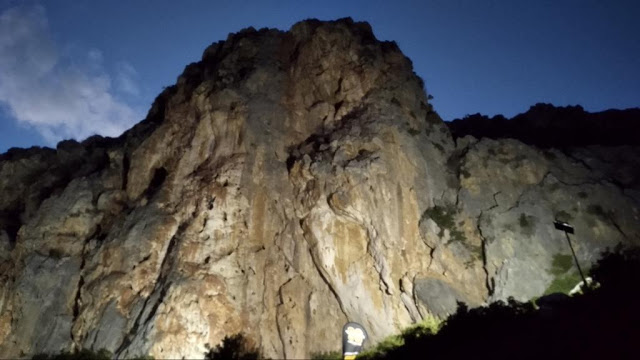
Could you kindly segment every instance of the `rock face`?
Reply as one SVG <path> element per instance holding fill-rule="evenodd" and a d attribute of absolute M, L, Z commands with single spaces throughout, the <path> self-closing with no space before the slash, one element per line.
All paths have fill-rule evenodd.
<path fill-rule="evenodd" d="M 526 112 L 508 119 L 501 115 L 497 115 L 491 118 L 479 114 L 469 115 L 462 119 L 456 119 L 448 124 L 454 138 L 471 135 L 477 138 L 486 137 L 495 139 L 504 138 L 514 138 L 528 144 L 540 147 L 551 147 L 562 148 L 595 145 L 619 146 L 624 145 L 640 145 L 640 139 L 637 135 L 640 131 L 640 108 L 635 108 L 623 110 L 610 110 L 594 113 L 587 112 L 580 106 L 556 107 L 550 104 L 539 103 L 533 106 Z"/>
<path fill-rule="evenodd" d="M 287 31 L 247 29 L 207 48 L 200 62 L 188 65 L 175 86 L 166 89 L 156 100 L 146 119 L 118 139 L 91 138 L 81 143 L 61 142 L 56 149 L 11 150 L 0 158 L 0 354 L 10 357 L 78 348 L 107 349 L 123 358 L 147 353 L 159 358 L 202 357 L 206 344 L 216 345 L 224 336 L 242 332 L 268 357 L 303 358 L 315 352 L 339 349 L 342 324 L 348 321 L 362 322 L 374 342 L 428 316 L 443 317 L 455 311 L 457 300 L 475 305 L 512 296 L 522 300 L 543 294 L 557 275 L 557 258 L 571 253 L 562 234 L 552 228 L 552 219 L 560 217 L 576 226 L 578 258 L 586 268 L 606 246 L 640 243 L 638 163 L 640 148 L 629 146 L 539 150 L 515 140 L 460 138 L 456 141 L 427 101 L 421 80 L 413 73 L 411 63 L 393 43 L 377 41 L 368 25 L 344 19 L 333 22 L 304 21 Z"/>

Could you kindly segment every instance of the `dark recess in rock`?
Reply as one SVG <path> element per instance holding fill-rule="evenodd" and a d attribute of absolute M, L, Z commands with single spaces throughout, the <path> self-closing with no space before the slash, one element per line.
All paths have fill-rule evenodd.
<path fill-rule="evenodd" d="M 151 199 L 158 191 L 164 182 L 168 174 L 167 170 L 164 168 L 159 168 L 154 171 L 153 177 L 149 185 L 144 194 L 147 199 Z"/>

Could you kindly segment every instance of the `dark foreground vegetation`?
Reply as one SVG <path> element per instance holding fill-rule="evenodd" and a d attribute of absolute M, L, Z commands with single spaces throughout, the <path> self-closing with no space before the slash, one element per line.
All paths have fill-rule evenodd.
<path fill-rule="evenodd" d="M 487 307 L 469 309 L 461 303 L 457 312 L 446 320 L 437 334 L 424 327 L 415 327 L 401 335 L 404 344 L 395 348 L 373 349 L 360 358 L 370 359 L 407 359 L 411 358 L 456 359 L 482 358 L 493 359 L 601 359 L 640 358 L 640 249 L 631 249 L 625 251 L 607 252 L 591 271 L 592 280 L 598 283 L 597 288 L 585 289 L 583 294 L 570 297 L 563 294 L 553 294 L 540 298 L 535 302 L 523 303 L 511 300 L 507 303 L 494 303 Z"/>
<path fill-rule="evenodd" d="M 415 358 L 456 359 L 484 358 L 489 359 L 605 359 L 640 358 L 640 248 L 605 253 L 601 260 L 591 269 L 591 276 L 597 285 L 585 290 L 583 294 L 571 297 L 563 294 L 552 294 L 527 303 L 511 300 L 506 303 L 498 302 L 485 307 L 470 309 L 460 303 L 457 312 L 446 320 L 438 329 L 433 326 L 416 326 L 361 354 L 360 359 L 411 359 Z M 242 335 L 235 335 L 224 339 L 223 343 L 209 350 L 203 357 L 208 360 L 223 359 L 250 360 L 260 358 L 258 351 Z M 111 359 L 112 355 L 104 350 L 97 352 L 83 350 L 79 352 L 54 355 L 39 354 L 32 358 L 42 360 Z M 314 358 L 342 358 L 338 352 L 314 355 Z"/>

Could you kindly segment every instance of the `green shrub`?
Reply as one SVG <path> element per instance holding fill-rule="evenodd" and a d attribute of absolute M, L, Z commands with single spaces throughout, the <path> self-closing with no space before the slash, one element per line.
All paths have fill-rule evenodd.
<path fill-rule="evenodd" d="M 549 286 L 544 293 L 544 295 L 547 295 L 555 293 L 567 293 L 573 289 L 576 285 L 582 281 L 581 277 L 576 273 L 569 273 L 555 277 L 551 284 Z"/>
<path fill-rule="evenodd" d="M 440 124 L 442 121 L 437 112 L 431 110 L 429 111 L 428 111 L 425 117 L 425 119 L 426 123 L 436 125 L 436 124 Z"/>
<path fill-rule="evenodd" d="M 330 352 L 324 352 L 312 353 L 310 357 L 314 360 L 342 360 L 343 356 L 341 352 L 337 351 L 332 351 Z"/>
<path fill-rule="evenodd" d="M 380 342 L 373 348 L 365 351 L 361 353 L 356 357 L 359 359 L 373 359 L 386 356 L 391 351 L 396 348 L 404 345 L 404 340 L 401 335 L 393 335 L 386 338 Z"/>
<path fill-rule="evenodd" d="M 37 354 L 32 357 L 33 360 L 110 360 L 114 357 L 110 352 L 105 349 L 94 351 L 86 349 L 82 349 L 74 352 L 64 351 L 54 355 L 41 353 Z"/>
<path fill-rule="evenodd" d="M 454 215 L 450 206 L 445 207 L 439 206 L 435 206 L 430 208 L 425 211 L 425 215 L 431 219 L 440 227 L 440 231 L 439 236 L 444 236 L 444 229 L 450 229 L 455 226 L 454 219 Z"/>
<path fill-rule="evenodd" d="M 109 351 L 105 349 L 101 349 L 97 351 L 86 349 L 82 349 L 71 352 L 67 351 L 60 352 L 59 354 L 46 354 L 42 353 L 34 355 L 32 358 L 34 360 L 110 360 L 114 358 L 114 355 Z M 133 360 L 152 360 L 155 359 L 151 356 L 146 355 L 142 355 L 131 358 Z"/>
<path fill-rule="evenodd" d="M 394 350 L 414 341 L 419 338 L 432 335 L 437 334 L 444 324 L 444 320 L 428 315 L 423 320 L 405 329 L 399 334 L 389 336 L 379 343 L 374 347 L 363 352 L 358 355 L 356 359 L 374 359 L 385 358 Z"/>
<path fill-rule="evenodd" d="M 205 355 L 205 360 L 254 360 L 260 357 L 258 350 L 252 345 L 248 341 L 242 334 L 237 334 L 232 336 L 228 336 L 223 339 L 222 343 L 213 349 L 209 349 L 208 343 L 206 346 L 209 350 Z"/>
<path fill-rule="evenodd" d="M 424 328 L 408 329 L 386 341 L 381 348 L 375 347 L 361 354 L 357 359 L 417 359 L 422 358 L 445 359 L 471 359 L 476 358 L 499 359 L 541 359 L 550 357 L 566 359 L 609 358 L 634 358 L 638 346 L 640 311 L 636 300 L 640 297 L 640 287 L 634 285 L 640 280 L 640 249 L 634 248 L 624 252 L 608 253 L 589 271 L 594 281 L 600 285 L 575 296 L 552 296 L 538 298 L 538 308 L 531 302 L 521 303 L 510 298 L 507 303 L 499 302 L 472 309 L 459 302 L 457 312 L 449 317 L 435 334 Z M 551 285 L 549 293 L 568 289 L 580 280 L 575 274 L 564 273 Z M 566 255 L 560 255 L 555 262 L 558 269 L 566 269 Z"/>

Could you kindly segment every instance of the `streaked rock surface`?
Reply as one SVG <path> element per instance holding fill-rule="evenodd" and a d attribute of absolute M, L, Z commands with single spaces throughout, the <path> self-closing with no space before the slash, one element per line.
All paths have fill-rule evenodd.
<path fill-rule="evenodd" d="M 167 88 L 156 100 L 146 119 L 118 139 L 91 138 L 81 143 L 61 142 L 57 149 L 11 150 L 0 157 L 0 354 L 11 357 L 79 348 L 107 349 L 124 358 L 146 353 L 159 358 L 202 357 L 206 344 L 217 345 L 224 336 L 242 332 L 268 357 L 299 358 L 340 347 L 340 329 L 347 320 L 363 323 L 373 343 L 427 316 L 444 316 L 455 311 L 456 300 L 475 305 L 512 296 L 522 300 L 541 295 L 553 281 L 553 257 L 570 253 L 562 233 L 552 228 L 553 218 L 562 217 L 576 227 L 578 259 L 586 266 L 597 259 L 600 251 L 619 243 L 638 244 L 640 240 L 638 162 L 640 149 L 630 146 L 541 150 L 514 140 L 478 140 L 469 136 L 455 140 L 428 102 L 422 83 L 394 42 L 378 42 L 367 24 L 344 19 L 333 22 L 304 21 L 287 31 L 246 29 L 206 49 L 200 62 L 188 65 L 175 86 Z"/>

